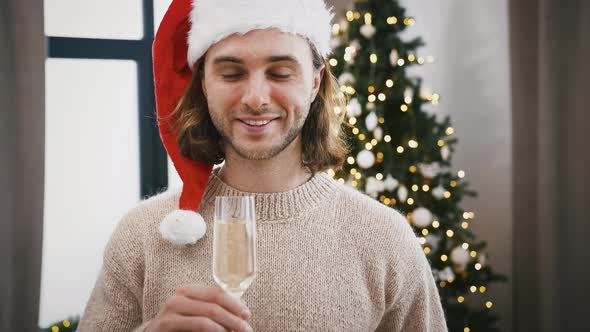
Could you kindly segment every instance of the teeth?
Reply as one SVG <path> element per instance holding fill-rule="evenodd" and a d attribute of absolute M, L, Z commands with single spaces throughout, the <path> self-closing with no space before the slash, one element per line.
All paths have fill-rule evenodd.
<path fill-rule="evenodd" d="M 250 120 L 244 120 L 245 123 L 250 125 L 257 126 L 262 126 L 267 124 L 271 121 L 269 120 L 254 121 Z"/>

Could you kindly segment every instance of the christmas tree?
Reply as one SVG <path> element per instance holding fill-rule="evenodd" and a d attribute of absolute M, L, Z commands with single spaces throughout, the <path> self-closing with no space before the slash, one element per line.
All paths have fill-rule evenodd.
<path fill-rule="evenodd" d="M 473 212 L 465 211 L 458 205 L 465 196 L 476 196 L 475 192 L 469 190 L 464 171 L 451 172 L 451 157 L 457 142 L 448 116 L 440 120 L 428 110 L 439 102 L 440 96 L 422 86 L 422 79 L 407 75 L 407 68 L 432 62 L 432 57 L 421 57 L 417 51 L 424 44 L 420 38 L 404 41 L 401 32 L 415 23 L 414 18 L 405 16 L 405 11 L 396 0 L 369 0 L 354 3 L 354 8 L 345 11 L 333 26 L 332 47 L 334 51 L 329 63 L 341 86 L 341 91 L 349 101 L 345 110 L 334 110 L 346 113 L 347 131 L 351 152 L 342 170 L 328 170 L 329 174 L 340 181 L 358 189 L 404 214 L 411 223 L 430 263 L 439 291 L 450 331 L 497 331 L 493 324 L 499 319 L 493 312 L 493 303 L 487 295 L 490 283 L 507 280 L 504 276 L 495 274 L 486 262 L 485 242 L 477 241 L 469 226 L 475 216 Z"/>
<path fill-rule="evenodd" d="M 68 319 L 57 322 L 48 327 L 42 328 L 39 330 L 42 332 L 72 332 L 76 331 L 78 326 L 80 316 L 69 317 Z"/>

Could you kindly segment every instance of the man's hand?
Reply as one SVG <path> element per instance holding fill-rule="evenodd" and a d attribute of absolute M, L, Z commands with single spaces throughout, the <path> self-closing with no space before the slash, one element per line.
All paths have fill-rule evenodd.
<path fill-rule="evenodd" d="M 167 300 L 158 314 L 146 329 L 147 332 L 190 331 L 199 331 L 224 332 L 228 331 L 243 332 L 252 332 L 253 330 L 245 320 L 251 315 L 247 307 L 238 300 L 227 293 L 220 288 L 210 288 L 191 286 L 185 286 L 176 290 L 175 294 Z"/>

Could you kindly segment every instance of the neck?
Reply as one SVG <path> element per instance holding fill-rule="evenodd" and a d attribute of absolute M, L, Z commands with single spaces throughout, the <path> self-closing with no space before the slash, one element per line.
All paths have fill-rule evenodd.
<path fill-rule="evenodd" d="M 255 193 L 283 192 L 295 188 L 308 181 L 312 175 L 303 165 L 301 154 L 301 145 L 300 140 L 298 137 L 294 142 L 274 157 L 262 160 L 253 160 L 244 158 L 236 154 L 232 149 L 228 149 L 224 165 L 219 171 L 218 175 L 221 180 L 239 191 Z"/>

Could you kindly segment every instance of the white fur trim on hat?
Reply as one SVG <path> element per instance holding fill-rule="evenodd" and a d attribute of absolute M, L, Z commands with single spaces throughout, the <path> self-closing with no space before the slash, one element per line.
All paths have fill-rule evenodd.
<path fill-rule="evenodd" d="M 193 211 L 187 210 L 174 210 L 164 218 L 164 219 L 160 224 L 160 232 L 163 238 L 178 246 L 194 244 L 205 235 L 207 227 L 201 215 Z"/>
<path fill-rule="evenodd" d="M 331 21 L 333 17 L 332 7 L 327 8 L 323 0 L 292 0 L 288 1 L 270 0 L 194 0 L 193 9 L 190 15 L 191 27 L 188 38 L 188 52 L 187 57 L 190 68 L 205 53 L 210 46 L 235 33 L 245 34 L 249 31 L 257 29 L 276 28 L 284 32 L 297 34 L 309 39 L 325 59 L 330 53 Z"/>

